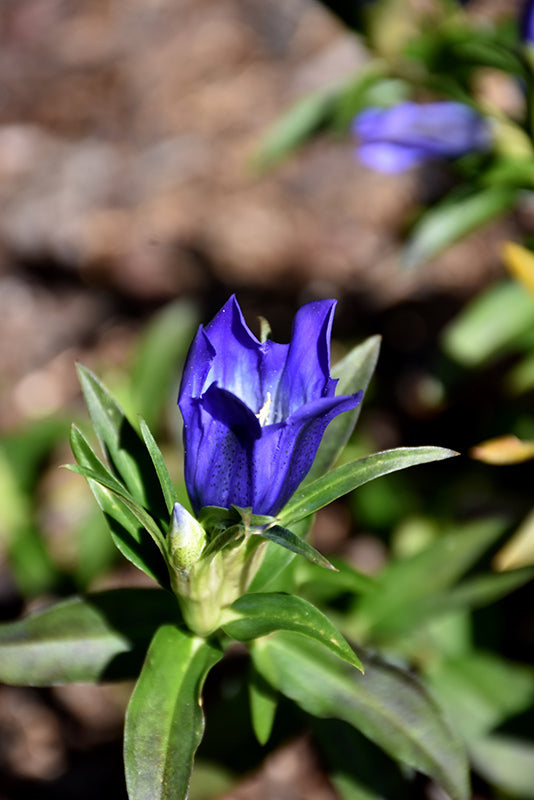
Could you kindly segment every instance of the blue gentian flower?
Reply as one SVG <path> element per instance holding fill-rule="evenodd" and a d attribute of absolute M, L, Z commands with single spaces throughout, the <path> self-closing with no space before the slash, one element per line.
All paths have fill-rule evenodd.
<path fill-rule="evenodd" d="M 365 164 L 375 170 L 388 173 L 398 173 L 428 161 L 441 158 L 456 158 L 469 152 L 488 148 L 490 141 L 489 129 L 484 117 L 468 106 L 458 102 L 444 101 L 424 104 L 405 102 L 391 108 L 368 108 L 358 114 L 353 123 L 353 131 L 359 140 L 357 156 Z"/>
<path fill-rule="evenodd" d="M 529 44 L 534 45 L 534 0 L 526 0 L 522 8 L 520 18 L 520 31 L 521 39 Z"/>
<path fill-rule="evenodd" d="M 236 299 L 233 295 L 206 327 L 200 326 L 191 346 L 184 370 L 178 402 L 184 420 L 185 482 L 194 511 L 209 505 L 228 508 L 232 505 L 251 509 L 255 514 L 274 515 L 286 504 L 310 469 L 326 427 L 335 416 L 358 405 L 363 393 L 335 397 L 336 380 L 330 377 L 330 339 L 335 300 L 324 300 L 310 303 L 302 307 L 295 316 L 290 344 L 281 344 L 268 340 L 261 343 L 247 326 Z"/>

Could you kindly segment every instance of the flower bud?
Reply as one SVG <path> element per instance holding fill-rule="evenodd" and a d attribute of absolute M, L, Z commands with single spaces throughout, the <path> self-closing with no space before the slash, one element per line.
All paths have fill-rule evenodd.
<path fill-rule="evenodd" d="M 172 512 L 168 536 L 168 554 L 171 567 L 179 573 L 187 574 L 200 557 L 206 541 L 206 533 L 200 524 L 180 503 L 176 502 Z"/>

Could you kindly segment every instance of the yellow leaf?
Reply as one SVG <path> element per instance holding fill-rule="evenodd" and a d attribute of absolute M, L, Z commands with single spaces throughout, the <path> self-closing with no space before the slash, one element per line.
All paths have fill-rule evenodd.
<path fill-rule="evenodd" d="M 506 435 L 487 440 L 471 448 L 469 455 L 474 459 L 490 464 L 496 465 L 515 464 L 534 458 L 534 440 L 521 440 L 517 437 L 513 435 Z"/>
<path fill-rule="evenodd" d="M 531 251 L 513 242 L 506 242 L 503 249 L 503 256 L 504 264 L 512 275 L 529 289 L 534 295 L 534 252 Z"/>
<path fill-rule="evenodd" d="M 506 544 L 499 550 L 494 559 L 494 565 L 497 570 L 502 571 L 510 570 L 532 565 L 534 564 L 534 510 L 526 518 L 516 532 Z"/>

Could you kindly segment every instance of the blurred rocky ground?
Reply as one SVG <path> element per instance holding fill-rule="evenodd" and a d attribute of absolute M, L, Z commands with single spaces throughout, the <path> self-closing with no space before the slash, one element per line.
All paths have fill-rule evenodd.
<path fill-rule="evenodd" d="M 416 275 L 398 270 L 398 252 L 407 211 L 427 188 L 412 175 L 386 179 L 357 165 L 350 138 L 318 141 L 268 175 L 257 175 L 251 161 L 261 136 L 283 111 L 308 91 L 334 83 L 361 68 L 367 57 L 361 42 L 312 0 L 166 0 L 7 0 L 0 8 L 0 427 L 55 410 L 78 391 L 71 367 L 74 355 L 105 342 L 116 344 L 115 325 L 142 319 L 159 304 L 178 296 L 214 297 L 212 306 L 236 290 L 244 299 L 272 295 L 291 298 L 291 305 L 313 296 L 365 296 L 372 307 L 390 306 L 401 299 L 436 292 L 465 297 L 500 270 L 498 243 L 515 223 L 500 223 L 460 244 Z"/>

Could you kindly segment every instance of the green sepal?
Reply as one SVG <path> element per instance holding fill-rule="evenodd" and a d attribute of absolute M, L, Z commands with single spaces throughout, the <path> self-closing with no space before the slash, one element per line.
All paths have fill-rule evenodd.
<path fill-rule="evenodd" d="M 372 480 L 387 474 L 416 465 L 446 459 L 458 454 L 453 451 L 438 447 L 415 447 L 413 448 L 400 448 L 376 453 L 340 466 L 323 476 L 297 490 L 289 502 L 278 515 L 278 521 L 283 526 L 291 525 L 311 515 L 321 508 L 358 487 Z"/>
<path fill-rule="evenodd" d="M 0 624 L 0 681 L 6 684 L 44 686 L 73 682 L 93 682 L 131 678 L 138 674 L 147 648 L 155 630 L 162 623 L 181 620 L 180 610 L 174 597 L 166 591 L 149 589 L 116 589 L 66 600 L 15 622 Z"/>
<path fill-rule="evenodd" d="M 273 687 L 294 701 L 308 713 L 323 718 L 335 717 L 351 724 L 395 759 L 434 779 L 448 793 L 452 800 L 469 800 L 468 769 L 465 748 L 456 734 L 449 726 L 440 707 L 429 692 L 412 673 L 372 658 L 363 659 L 365 674 L 361 675 L 313 640 L 287 632 L 278 632 L 251 643 L 250 648 L 256 668 Z"/>
<path fill-rule="evenodd" d="M 258 536 L 274 543 L 288 550 L 297 555 L 302 556 L 312 563 L 330 570 L 336 571 L 336 568 L 318 551 L 310 544 L 292 531 L 279 525 L 270 526 L 270 527 L 254 529 L 253 533 Z"/>
<path fill-rule="evenodd" d="M 208 672 L 222 658 L 222 650 L 211 642 L 171 625 L 163 625 L 157 631 L 150 645 L 141 674 L 131 697 L 126 716 L 124 750 L 127 789 L 130 800 L 187 800 L 195 753 L 204 733 L 204 717 L 201 700 L 201 691 Z"/>
<path fill-rule="evenodd" d="M 243 596 L 234 602 L 223 614 L 221 626 L 226 634 L 239 641 L 250 641 L 278 630 L 292 631 L 313 639 L 321 644 L 337 656 L 363 672 L 362 663 L 341 634 L 325 615 L 309 602 L 294 595 L 278 592 L 276 593 L 251 593 Z"/>

